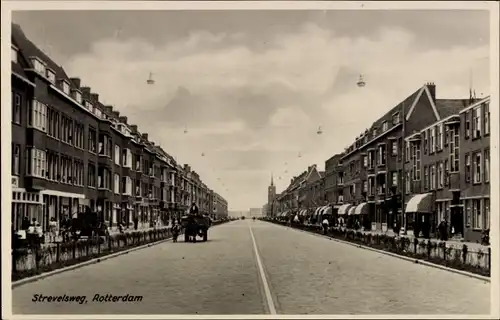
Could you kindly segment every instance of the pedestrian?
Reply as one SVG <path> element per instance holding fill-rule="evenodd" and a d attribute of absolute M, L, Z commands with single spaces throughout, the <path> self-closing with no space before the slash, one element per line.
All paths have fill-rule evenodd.
<path fill-rule="evenodd" d="M 57 222 L 55 218 L 56 217 L 51 217 L 49 223 L 49 242 L 54 242 L 56 241 L 57 233 Z"/>
<path fill-rule="evenodd" d="M 138 221 L 138 216 L 136 215 L 133 220 L 134 225 L 134 229 L 137 230 L 138 230 L 138 225 L 139 219 Z"/>
<path fill-rule="evenodd" d="M 324 235 L 327 235 L 328 232 L 329 222 L 327 218 L 324 218 L 324 220 L 322 222 L 323 229 Z"/>
<path fill-rule="evenodd" d="M 175 222 L 175 219 L 173 223 L 172 230 L 173 242 L 176 243 L 180 232 L 180 225 Z"/>
<path fill-rule="evenodd" d="M 21 230 L 28 230 L 28 229 L 30 226 L 30 222 L 28 216 L 24 216 L 23 221 L 22 219 Z"/>

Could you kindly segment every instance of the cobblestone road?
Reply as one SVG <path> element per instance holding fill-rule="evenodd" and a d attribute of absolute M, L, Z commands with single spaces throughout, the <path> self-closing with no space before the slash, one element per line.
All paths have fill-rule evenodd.
<path fill-rule="evenodd" d="M 189 314 L 260 314 L 269 312 L 265 293 L 255 256 L 249 225 L 253 232 L 277 314 L 416 314 L 468 314 L 489 313 L 489 299 L 490 285 L 481 281 L 361 249 L 302 232 L 263 222 L 245 220 L 211 228 L 208 242 L 195 244 L 180 242 L 176 244 L 169 242 L 54 276 L 13 289 L 13 313 L 18 314 Z M 34 294 L 53 295 L 87 295 L 87 304 L 32 302 Z M 91 302 L 95 294 L 142 295 L 142 302 Z"/>

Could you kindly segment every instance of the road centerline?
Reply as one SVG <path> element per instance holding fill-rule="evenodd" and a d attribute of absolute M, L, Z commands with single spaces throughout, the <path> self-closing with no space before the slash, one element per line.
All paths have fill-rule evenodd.
<path fill-rule="evenodd" d="M 253 247 L 258 266 L 258 268 L 261 280 L 263 284 L 266 299 L 270 314 L 277 314 L 276 310 L 272 296 L 266 276 L 264 270 L 263 266 L 258 250 L 255 238 L 252 229 L 250 225 L 248 225 L 250 234 L 252 239 Z"/>

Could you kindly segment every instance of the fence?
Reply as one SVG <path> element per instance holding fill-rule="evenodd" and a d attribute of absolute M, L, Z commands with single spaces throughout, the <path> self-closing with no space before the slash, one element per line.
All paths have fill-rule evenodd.
<path fill-rule="evenodd" d="M 491 248 L 479 249 L 471 250 L 465 243 L 461 247 L 448 244 L 444 241 L 411 239 L 406 237 L 401 237 L 373 234 L 341 228 L 334 227 L 329 229 L 328 236 L 350 242 L 360 244 L 378 249 L 387 251 L 401 255 L 423 260 L 442 265 L 455 269 L 467 271 L 485 276 L 490 276 L 491 272 Z M 323 233 L 323 227 L 315 225 L 307 225 L 299 224 L 292 227 L 316 233 Z M 282 225 L 290 225 L 286 222 L 266 219 L 266 221 Z"/>
<path fill-rule="evenodd" d="M 157 229 L 142 231 L 136 231 L 113 235 L 93 240 L 75 241 L 63 243 L 58 243 L 32 248 L 21 248 L 12 250 L 12 281 L 14 281 L 79 263 L 150 243 L 171 238 L 171 228 L 166 227 Z M 212 226 L 218 225 L 228 221 L 213 221 Z"/>

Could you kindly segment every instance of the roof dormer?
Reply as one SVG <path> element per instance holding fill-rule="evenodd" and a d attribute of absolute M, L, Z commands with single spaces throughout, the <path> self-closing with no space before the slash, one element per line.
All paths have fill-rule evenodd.
<path fill-rule="evenodd" d="M 69 96 L 71 95 L 70 88 L 70 82 L 65 79 L 60 79 L 59 82 L 61 90 L 67 95 Z"/>
<path fill-rule="evenodd" d="M 15 63 L 18 63 L 18 48 L 16 46 L 12 45 L 11 46 L 11 61 Z"/>
<path fill-rule="evenodd" d="M 46 67 L 46 77 L 51 83 L 55 84 L 56 82 L 56 74 L 54 70 L 48 67 Z"/>
<path fill-rule="evenodd" d="M 33 65 L 35 71 L 44 77 L 46 77 L 46 63 L 38 57 L 37 56 L 34 56 L 30 57 L 30 60 Z"/>

